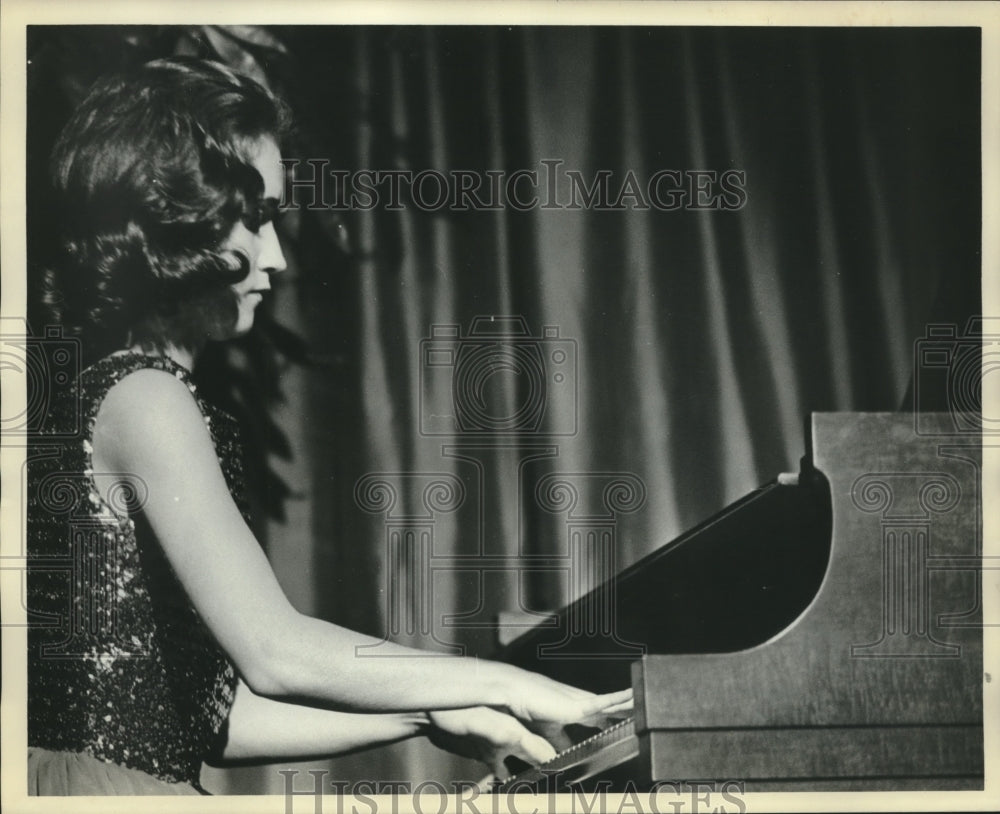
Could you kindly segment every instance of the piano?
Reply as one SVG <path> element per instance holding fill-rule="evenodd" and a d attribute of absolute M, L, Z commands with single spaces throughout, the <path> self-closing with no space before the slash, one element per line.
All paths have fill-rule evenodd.
<path fill-rule="evenodd" d="M 779 476 L 557 612 L 553 625 L 535 627 L 501 648 L 498 658 L 598 692 L 634 687 L 635 713 L 600 730 L 577 728 L 572 744 L 544 767 L 515 767 L 499 791 L 645 788 L 696 779 L 740 783 L 744 791 L 983 789 L 984 777 L 982 601 L 981 440 L 947 414 L 814 413 L 800 472 Z M 610 606 L 613 625 L 592 624 L 603 615 Z"/>

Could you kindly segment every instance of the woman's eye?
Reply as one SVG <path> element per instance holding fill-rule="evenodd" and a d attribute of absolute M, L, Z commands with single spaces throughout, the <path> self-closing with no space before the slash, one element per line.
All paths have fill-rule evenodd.
<path fill-rule="evenodd" d="M 260 224 L 263 225 L 269 222 L 277 222 L 284 213 L 279 207 L 279 201 L 274 198 L 268 198 L 263 200 L 260 206 Z"/>
<path fill-rule="evenodd" d="M 273 197 L 264 200 L 253 210 L 242 215 L 241 220 L 247 229 L 256 234 L 265 225 L 270 222 L 278 223 L 286 212 L 279 208 L 279 201 Z"/>

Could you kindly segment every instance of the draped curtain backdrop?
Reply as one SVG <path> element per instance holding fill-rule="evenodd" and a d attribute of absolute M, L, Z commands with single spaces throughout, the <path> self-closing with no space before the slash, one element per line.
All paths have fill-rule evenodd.
<path fill-rule="evenodd" d="M 914 345 L 931 322 L 956 322 L 979 312 L 980 242 L 979 32 L 971 29 L 324 28 L 271 29 L 287 47 L 283 86 L 300 121 L 288 158 L 330 160 L 328 169 L 499 172 L 558 170 L 560 203 L 569 199 L 566 171 L 578 171 L 587 183 L 606 170 L 613 199 L 631 171 L 643 187 L 657 170 L 745 172 L 745 204 L 735 211 L 646 209 L 553 208 L 425 211 L 402 191 L 400 207 L 292 213 L 283 225 L 290 268 L 273 301 L 275 318 L 306 338 L 314 365 L 287 369 L 274 419 L 288 434 L 292 460 L 275 462 L 291 489 L 285 519 L 267 524 L 268 552 L 298 608 L 377 635 L 420 646 L 490 655 L 496 635 L 485 626 L 501 612 L 539 613 L 560 607 L 613 568 L 625 567 L 782 471 L 797 470 L 810 411 L 890 411 L 908 407 Z M 481 771 L 419 741 L 304 768 L 331 768 L 330 779 L 475 779 Z M 553 472 L 577 486 L 576 512 L 613 518 L 614 566 L 597 556 L 560 570 L 532 569 L 532 558 L 568 559 L 567 513 L 538 489 Z M 206 781 L 220 791 L 281 793 L 286 780 L 272 767 L 213 773 Z M 520 316 L 532 349 L 518 363 L 510 340 L 493 357 L 471 332 L 498 329 L 482 315 Z M 485 421 L 503 425 L 492 435 L 447 431 L 447 415 L 465 410 L 475 426 L 476 396 Z M 460 352 L 485 354 L 468 380 L 459 375 Z M 603 490 L 615 476 L 629 485 L 616 504 Z M 412 545 L 392 543 L 398 529 L 415 529 Z M 314 171 L 304 162 L 294 172 L 300 181 Z M 424 200 L 436 198 L 432 179 L 423 186 Z M 483 570 L 484 555 L 504 567 Z"/>
<path fill-rule="evenodd" d="M 979 38 L 973 30 L 604 29 L 500 28 L 301 30 L 290 36 L 314 97 L 304 105 L 310 131 L 337 134 L 338 147 L 316 152 L 340 169 L 471 171 L 538 171 L 543 188 L 547 160 L 590 181 L 608 170 L 613 198 L 630 170 L 643 183 L 660 169 L 745 171 L 746 204 L 738 211 L 598 211 L 597 207 L 485 211 L 423 211 L 402 192 L 401 210 L 376 209 L 327 219 L 320 246 L 349 232 L 350 259 L 338 265 L 301 254 L 299 265 L 327 263 L 328 274 L 301 271 L 295 307 L 315 351 L 333 360 L 332 375 L 303 374 L 301 459 L 310 463 L 307 553 L 313 580 L 300 588 L 306 608 L 373 633 L 424 646 L 457 643 L 488 655 L 494 634 L 472 626 L 505 611 L 557 609 L 603 573 L 601 562 L 582 564 L 576 573 L 520 570 L 532 556 L 567 554 L 566 514 L 546 512 L 534 491 L 546 473 L 634 473 L 646 490 L 642 507 L 615 514 L 615 568 L 624 567 L 782 471 L 797 469 L 808 413 L 818 410 L 898 410 L 908 401 L 914 344 L 932 321 L 957 321 L 979 310 Z M 431 326 L 460 325 L 460 338 L 433 342 L 434 348 L 480 347 L 469 334 L 478 315 L 518 315 L 536 339 L 548 325 L 559 332 L 535 347 L 575 352 L 575 382 L 554 382 L 554 365 L 545 369 L 543 426 L 531 425 L 532 371 L 485 355 L 478 378 L 429 364 Z M 426 745 L 408 745 L 333 764 L 334 777 L 423 779 L 477 776 Z M 502 449 L 473 448 L 478 436 L 427 436 L 428 416 L 452 412 L 453 385 L 470 412 L 481 395 L 483 412 L 523 431 L 493 436 Z M 466 488 L 462 505 L 431 512 L 421 499 L 432 472 L 456 476 Z M 394 523 L 421 527 L 432 539 L 432 573 L 414 549 L 387 543 Z M 602 511 L 601 477 L 576 477 L 580 513 Z M 449 555 L 511 557 L 507 571 L 457 570 Z M 393 485 L 396 504 L 374 491 L 370 472 Z M 436 185 L 428 180 L 422 198 L 434 202 Z M 430 636 L 418 615 L 431 607 Z"/>

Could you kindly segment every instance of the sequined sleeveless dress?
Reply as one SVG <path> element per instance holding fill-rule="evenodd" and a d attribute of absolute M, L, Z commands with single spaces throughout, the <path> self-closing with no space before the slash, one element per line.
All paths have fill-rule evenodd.
<path fill-rule="evenodd" d="M 76 387 L 65 389 L 50 408 L 43 431 L 32 439 L 28 461 L 28 746 L 83 755 L 146 773 L 159 780 L 199 787 L 201 763 L 219 741 L 234 697 L 236 678 L 234 668 L 196 612 L 142 515 L 143 489 L 122 489 L 113 475 L 94 474 L 91 469 L 91 436 L 100 405 L 112 386 L 135 370 L 154 368 L 175 376 L 188 386 L 208 425 L 229 489 L 245 517 L 244 480 L 236 421 L 200 399 L 188 371 L 168 359 L 128 352 L 109 356 L 81 373 Z"/>

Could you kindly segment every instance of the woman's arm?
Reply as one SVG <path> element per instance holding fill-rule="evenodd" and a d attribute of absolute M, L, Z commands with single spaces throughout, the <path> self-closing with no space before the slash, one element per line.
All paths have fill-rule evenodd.
<path fill-rule="evenodd" d="M 407 712 L 378 714 L 350 713 L 277 701 L 257 695 L 241 680 L 237 686 L 235 699 L 227 721 L 227 737 L 220 753 L 212 759 L 213 765 L 320 759 L 390 743 L 426 733 L 429 728 L 429 719 L 425 713 Z"/>
<path fill-rule="evenodd" d="M 266 558 L 230 496 L 203 418 L 186 385 L 163 371 L 142 370 L 129 375 L 110 390 L 99 413 L 93 439 L 94 471 L 129 473 L 121 477 L 144 485 L 148 499 L 142 509 L 194 606 L 255 694 L 271 697 L 307 698 L 343 709 L 387 712 L 480 706 L 505 706 L 522 719 L 574 720 L 588 716 L 628 695 L 597 696 L 507 665 L 464 658 L 437 656 L 396 645 L 383 644 L 378 657 L 369 657 L 357 649 L 379 640 L 297 613 L 282 592 Z"/>
<path fill-rule="evenodd" d="M 542 763 L 554 757 L 555 751 L 544 739 L 530 732 L 514 718 L 484 707 L 421 713 L 349 713 L 277 701 L 257 695 L 240 680 L 227 722 L 227 736 L 221 750 L 210 762 L 216 766 L 275 762 L 281 760 L 313 760 L 357 751 L 425 734 L 439 747 L 486 763 L 495 772 L 501 771 L 503 758 L 512 755 L 530 763 Z"/>

